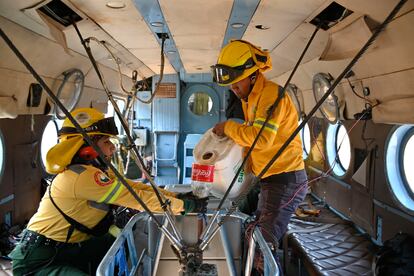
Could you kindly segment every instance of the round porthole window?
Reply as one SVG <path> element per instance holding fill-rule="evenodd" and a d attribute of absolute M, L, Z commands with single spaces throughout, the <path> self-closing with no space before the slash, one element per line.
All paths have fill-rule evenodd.
<path fill-rule="evenodd" d="M 311 143 L 310 130 L 308 124 L 305 124 L 300 133 L 302 142 L 303 150 L 303 159 L 306 159 L 309 155 L 311 148 Z M 301 122 L 302 121 L 299 121 L 299 125 Z"/>
<path fill-rule="evenodd" d="M 304 115 L 304 102 L 303 95 L 301 91 L 297 86 L 293 84 L 289 84 L 286 89 L 286 92 L 290 97 L 297 111 L 298 115 L 298 120 L 301 120 Z"/>
<path fill-rule="evenodd" d="M 332 92 L 319 108 L 323 116 L 327 119 L 330 124 L 335 124 L 338 122 L 339 114 L 339 109 L 338 98 Z M 321 99 L 331 86 L 332 77 L 330 75 L 322 73 L 317 73 L 313 78 L 313 82 L 312 86 L 314 97 L 317 103 Z"/>
<path fill-rule="evenodd" d="M 201 92 L 196 92 L 192 94 L 191 95 L 188 100 L 188 106 L 190 110 L 193 114 L 201 116 L 205 115 L 211 111 L 213 106 L 213 102 L 211 98 L 207 93 Z"/>
<path fill-rule="evenodd" d="M 58 124 L 62 124 L 63 120 L 58 122 L 54 120 L 50 120 L 46 126 L 42 135 L 41 146 L 41 156 L 43 168 L 45 168 L 46 164 L 46 155 L 50 148 L 51 148 L 58 143 Z"/>
<path fill-rule="evenodd" d="M 351 156 L 351 150 L 349 137 L 345 127 L 340 123 L 333 125 L 329 125 L 327 132 L 326 140 L 327 158 L 330 165 L 334 174 L 338 176 L 343 176 L 349 168 Z"/>
<path fill-rule="evenodd" d="M 84 85 L 84 76 L 83 72 L 78 69 L 71 69 L 62 73 L 63 78 L 62 82 L 59 87 L 56 95 L 69 112 L 73 111 L 73 110 L 79 101 L 80 97 L 81 97 Z M 65 119 L 66 115 L 60 109 L 58 106 L 55 106 L 55 114 L 58 119 Z"/>
<path fill-rule="evenodd" d="M 412 165 L 414 161 L 414 125 L 403 125 L 393 129 L 387 141 L 385 152 L 386 157 L 385 160 L 386 173 L 389 186 L 394 196 L 403 207 L 411 211 L 414 211 L 414 172 L 412 168 Z"/>

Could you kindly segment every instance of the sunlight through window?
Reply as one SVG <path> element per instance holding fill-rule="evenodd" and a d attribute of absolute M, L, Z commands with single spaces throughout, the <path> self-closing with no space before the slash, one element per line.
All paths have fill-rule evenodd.
<path fill-rule="evenodd" d="M 410 133 L 412 134 L 408 137 L 407 143 L 405 145 L 403 153 L 403 169 L 406 180 L 409 188 L 410 188 L 412 194 L 413 192 L 414 194 L 414 172 L 413 168 L 414 160 L 414 133 Z"/>
<path fill-rule="evenodd" d="M 340 125 L 337 131 L 336 142 L 336 147 L 338 154 L 339 162 L 342 167 L 344 171 L 348 170 L 350 162 L 351 156 L 350 140 L 346 129 L 343 125 Z"/>
<path fill-rule="evenodd" d="M 385 155 L 387 182 L 398 203 L 399 203 L 405 208 L 409 209 L 410 211 L 414 211 L 414 173 L 413 169 L 414 155 L 414 125 L 401 125 L 393 129 L 390 134 L 386 144 Z"/>
<path fill-rule="evenodd" d="M 58 140 L 58 132 L 57 134 L 58 129 L 58 125 L 54 120 L 50 120 L 46 126 L 43 133 L 41 143 L 41 156 L 43 167 L 45 167 L 46 161 L 46 155 L 50 148 L 57 144 Z"/>

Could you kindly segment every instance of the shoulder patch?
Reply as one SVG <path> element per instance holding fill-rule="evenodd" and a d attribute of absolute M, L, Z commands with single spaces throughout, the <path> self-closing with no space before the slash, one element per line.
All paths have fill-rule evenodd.
<path fill-rule="evenodd" d="M 96 171 L 94 175 L 94 179 L 96 183 L 97 184 L 101 186 L 105 186 L 110 185 L 115 181 L 111 179 L 106 175 L 106 174 L 100 171 Z"/>

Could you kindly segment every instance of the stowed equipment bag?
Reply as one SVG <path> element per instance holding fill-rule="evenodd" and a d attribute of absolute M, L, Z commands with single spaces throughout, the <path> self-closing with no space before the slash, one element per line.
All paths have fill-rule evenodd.
<path fill-rule="evenodd" d="M 399 233 L 392 238 L 386 241 L 382 247 L 379 250 L 373 260 L 373 265 L 372 267 L 374 276 L 378 276 L 387 275 L 387 276 L 414 275 L 414 238 L 406 233 Z"/>

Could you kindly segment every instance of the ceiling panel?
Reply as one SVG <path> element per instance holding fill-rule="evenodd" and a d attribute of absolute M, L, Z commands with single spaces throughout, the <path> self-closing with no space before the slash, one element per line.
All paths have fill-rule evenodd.
<path fill-rule="evenodd" d="M 106 6 L 107 1 L 85 0 L 70 0 L 71 3 L 94 20 L 116 40 L 127 48 L 137 48 L 146 49 L 150 48 L 155 49 L 159 48 L 158 43 L 146 24 L 142 17 L 136 9 L 134 5 L 131 1 L 121 1 L 126 4 L 124 8 L 113 9 Z"/>
<path fill-rule="evenodd" d="M 161 63 L 160 50 L 159 48 L 157 52 L 152 49 L 130 49 L 131 52 L 136 56 L 140 56 L 142 61 L 156 74 L 160 74 L 160 65 Z M 171 74 L 176 73 L 176 72 L 169 62 L 166 56 L 164 55 L 165 59 L 164 72 L 164 74 Z"/>
<path fill-rule="evenodd" d="M 306 23 L 302 23 L 299 27 L 294 30 L 282 43 L 271 52 L 271 55 L 273 64 L 273 68 L 271 72 L 266 75 L 271 78 L 278 76 L 293 68 L 303 51 L 310 38 L 315 30 L 313 25 Z M 315 58 L 320 56 L 324 49 L 328 40 L 329 35 L 327 31 L 319 30 L 307 51 L 301 63 L 305 63 Z"/>
<path fill-rule="evenodd" d="M 288 1 L 261 1 L 259 6 L 249 25 L 243 38 L 271 51 L 277 47 L 286 37 L 303 23 L 305 19 L 323 4 L 326 0 L 292 0 Z M 263 25 L 269 29 L 263 30 L 257 29 L 255 25 Z"/>
<path fill-rule="evenodd" d="M 185 69 L 187 73 L 192 73 L 209 72 L 209 67 L 216 62 L 218 54 L 221 48 L 227 26 L 227 22 L 231 12 L 233 1 L 229 0 L 212 0 L 208 1 L 202 0 L 182 0 L 178 1 L 160 0 L 160 5 L 180 55 Z M 197 70 L 200 66 L 203 70 Z"/>

